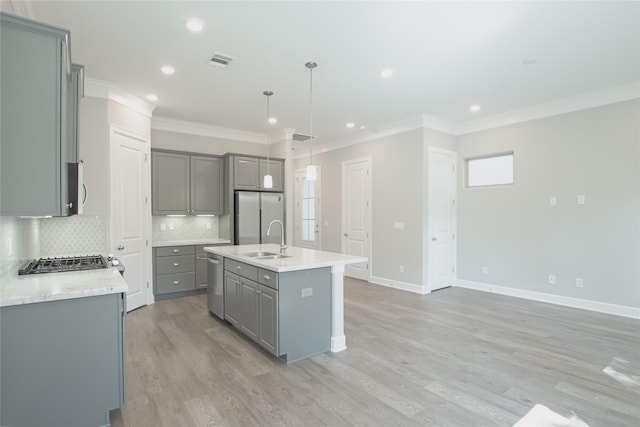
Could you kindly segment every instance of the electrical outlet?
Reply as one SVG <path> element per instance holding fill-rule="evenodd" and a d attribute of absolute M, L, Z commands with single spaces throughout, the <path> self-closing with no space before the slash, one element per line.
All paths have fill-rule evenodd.
<path fill-rule="evenodd" d="M 549 205 L 552 206 L 556 206 L 557 204 L 557 197 L 555 196 L 550 196 L 549 199 Z"/>
<path fill-rule="evenodd" d="M 404 265 L 399 265 L 399 271 L 400 273 L 404 273 Z"/>
<path fill-rule="evenodd" d="M 585 195 L 577 195 L 577 204 L 580 205 L 584 205 L 586 203 L 586 199 Z"/>
<path fill-rule="evenodd" d="M 576 278 L 576 287 L 579 288 L 583 288 L 584 284 L 584 282 L 582 278 Z"/>
<path fill-rule="evenodd" d="M 556 276 L 553 274 L 549 274 L 548 279 L 548 283 L 551 284 L 556 284 Z"/>
<path fill-rule="evenodd" d="M 207 222 L 206 225 L 206 229 L 210 229 L 208 230 L 212 229 L 212 224 L 211 222 Z"/>
<path fill-rule="evenodd" d="M 483 275 L 487 275 L 489 274 L 489 270 L 488 267 L 484 266 L 483 268 L 482 266 L 482 273 Z"/>
<path fill-rule="evenodd" d="M 175 229 L 175 225 L 173 223 L 169 223 L 169 230 L 173 230 Z"/>
<path fill-rule="evenodd" d="M 160 230 L 162 231 L 166 231 L 166 225 L 165 223 L 161 223 L 160 226 Z"/>

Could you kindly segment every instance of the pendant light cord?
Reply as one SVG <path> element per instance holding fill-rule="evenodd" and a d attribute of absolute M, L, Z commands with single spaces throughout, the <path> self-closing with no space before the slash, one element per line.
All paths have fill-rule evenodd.
<path fill-rule="evenodd" d="M 313 140 L 312 142 L 313 136 L 313 78 L 312 74 L 313 72 L 313 68 L 310 68 L 310 164 L 313 164 L 313 158 L 312 160 L 313 152 L 312 148 Z"/>

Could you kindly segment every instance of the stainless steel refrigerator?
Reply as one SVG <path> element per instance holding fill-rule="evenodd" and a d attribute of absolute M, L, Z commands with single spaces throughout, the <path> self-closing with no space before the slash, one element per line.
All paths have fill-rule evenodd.
<path fill-rule="evenodd" d="M 284 193 L 253 192 L 241 191 L 235 191 L 235 213 L 234 230 L 235 244 L 281 243 L 282 235 L 283 231 L 279 225 L 273 225 L 270 236 L 266 236 L 268 227 L 272 220 L 280 220 L 284 225 Z"/>

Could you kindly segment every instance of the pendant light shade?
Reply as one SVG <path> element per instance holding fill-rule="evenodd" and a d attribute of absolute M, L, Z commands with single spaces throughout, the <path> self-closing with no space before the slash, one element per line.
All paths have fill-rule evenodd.
<path fill-rule="evenodd" d="M 267 156 L 267 173 L 263 179 L 263 187 L 268 189 L 273 188 L 273 179 L 269 172 L 270 164 L 270 157 L 269 159 L 270 151 L 270 138 L 268 133 L 267 136 L 267 145 L 268 149 Z M 273 93 L 272 91 L 264 91 L 262 94 L 266 96 L 267 102 L 267 123 L 270 123 L 270 104 L 269 100 Z"/>
<path fill-rule="evenodd" d="M 306 62 L 305 67 L 309 69 L 310 75 L 309 97 L 310 117 L 310 139 L 309 137 L 310 154 L 309 163 L 306 168 L 306 181 L 315 181 L 317 176 L 316 171 L 316 167 L 313 163 L 313 151 L 312 147 L 313 141 L 313 76 L 312 78 L 313 69 L 317 67 L 317 63 L 313 62 Z"/>

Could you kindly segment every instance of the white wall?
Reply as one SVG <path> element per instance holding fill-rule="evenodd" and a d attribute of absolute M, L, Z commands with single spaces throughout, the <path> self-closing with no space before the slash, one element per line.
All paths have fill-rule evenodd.
<path fill-rule="evenodd" d="M 235 153 L 267 157 L 267 145 L 247 142 L 229 140 L 207 136 L 180 133 L 162 130 L 151 129 L 151 143 L 152 149 L 163 149 L 215 155 L 223 155 L 227 153 Z M 271 156 L 274 156 L 276 143 L 271 146 Z"/>
<path fill-rule="evenodd" d="M 536 292 L 630 307 L 640 307 L 640 99 L 624 102 L 464 135 L 457 138 L 460 163 L 458 217 L 458 279 L 483 283 L 530 292 Z M 464 158 L 514 151 L 514 185 L 486 188 L 465 188 Z M 586 205 L 577 204 L 577 195 L 586 195 Z M 548 284 L 548 274 L 556 274 L 556 285 Z M 549 206 L 549 196 L 557 196 L 557 206 Z M 584 280 L 584 288 L 576 288 L 576 277 Z M 482 275 L 482 266 L 489 267 L 489 275 Z"/>

